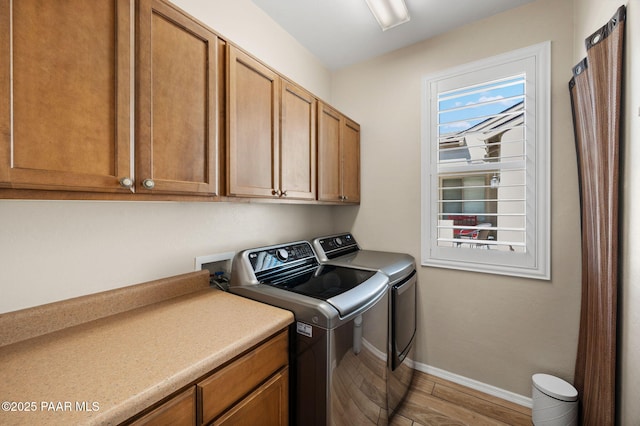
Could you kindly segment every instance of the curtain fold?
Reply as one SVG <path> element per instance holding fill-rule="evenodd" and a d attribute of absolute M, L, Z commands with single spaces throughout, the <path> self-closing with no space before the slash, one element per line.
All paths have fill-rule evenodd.
<path fill-rule="evenodd" d="M 582 296 L 579 338 L 575 374 L 575 386 L 578 390 L 581 403 L 581 424 L 599 426 L 614 425 L 615 419 L 617 282 L 618 278 L 618 214 L 620 121 L 622 88 L 625 6 L 621 6 L 610 21 L 586 39 L 587 57 L 573 68 L 573 77 L 569 83 L 578 165 L 580 190 L 582 243 Z"/>

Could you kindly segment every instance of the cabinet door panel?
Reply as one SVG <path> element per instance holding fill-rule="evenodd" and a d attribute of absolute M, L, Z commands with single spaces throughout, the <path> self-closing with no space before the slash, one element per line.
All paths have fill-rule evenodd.
<path fill-rule="evenodd" d="M 228 147 L 227 151 L 228 183 L 228 195 L 273 196 L 272 191 L 279 188 L 278 176 L 276 172 L 279 163 L 278 152 L 278 78 L 277 74 L 234 47 L 230 45 L 228 59 Z"/>
<path fill-rule="evenodd" d="M 196 398 L 195 385 L 191 387 L 163 404 L 139 419 L 131 423 L 132 426 L 140 426 L 144 425 L 153 426 L 194 426 L 196 423 Z"/>
<path fill-rule="evenodd" d="M 342 161 L 342 185 L 344 200 L 346 202 L 360 202 L 360 128 L 358 124 L 351 121 L 346 118 L 342 131 L 342 150 L 343 154 Z"/>
<path fill-rule="evenodd" d="M 116 191 L 129 191 L 119 186 L 119 178 L 130 175 L 130 121 L 131 17 L 132 5 L 130 1 L 98 0 L 89 2 L 81 0 L 1 0 L 0 5 L 0 56 L 0 96 L 3 100 L 0 109 L 0 181 L 6 186 L 22 188 Z"/>
<path fill-rule="evenodd" d="M 280 162 L 281 190 L 285 193 L 287 198 L 315 199 L 316 195 L 316 128 L 317 102 L 312 95 L 300 88 L 288 82 L 284 82 L 281 97 L 281 127 Z"/>
<path fill-rule="evenodd" d="M 153 179 L 155 185 L 152 192 L 160 192 L 217 194 L 217 161 L 218 133 L 217 120 L 218 90 L 217 77 L 218 39 L 213 33 L 159 0 L 142 0 L 140 4 L 139 17 L 137 147 L 137 180 Z M 148 191 L 141 186 L 140 191 Z"/>
<path fill-rule="evenodd" d="M 218 426 L 252 425 L 271 426 L 283 426 L 288 425 L 288 369 L 285 368 L 228 412 L 212 424 Z"/>
<path fill-rule="evenodd" d="M 318 200 L 327 201 L 340 201 L 342 196 L 340 177 L 341 163 L 340 140 L 341 126 L 340 113 L 321 103 L 320 109 L 318 127 Z"/>
<path fill-rule="evenodd" d="M 253 390 L 270 376 L 288 363 L 288 334 L 283 332 L 248 354 L 217 372 L 197 385 L 200 396 L 200 400 L 202 408 L 202 419 L 205 424 L 220 415 L 230 406 Z M 224 388 L 224 392 L 219 391 Z"/>

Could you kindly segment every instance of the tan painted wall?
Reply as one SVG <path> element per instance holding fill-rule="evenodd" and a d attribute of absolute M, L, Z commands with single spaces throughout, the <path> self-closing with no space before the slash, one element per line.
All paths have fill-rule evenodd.
<path fill-rule="evenodd" d="M 640 232 L 640 169 L 637 165 L 640 161 L 640 84 L 638 77 L 640 73 L 640 0 L 574 0 L 575 33 L 574 38 L 574 62 L 581 60 L 586 54 L 584 39 L 607 22 L 621 5 L 627 5 L 627 16 L 625 40 L 625 93 L 623 141 L 621 156 L 622 170 L 621 208 L 622 212 L 621 229 L 621 268 L 619 304 L 619 334 L 618 349 L 619 353 L 618 400 L 619 424 L 623 426 L 630 425 L 640 425 L 640 407 L 638 403 L 640 392 L 640 261 L 640 240 L 638 236 Z"/>
<path fill-rule="evenodd" d="M 224 252 L 324 235 L 333 232 L 331 207 L 216 203 L 92 202 L 57 201 L 0 201 L 0 313 L 192 271 L 195 256 Z M 177 4 L 208 25 L 231 39 L 270 65 L 324 98 L 330 94 L 330 74 L 320 63 L 249 0 L 217 1 L 175 0 Z"/>
<path fill-rule="evenodd" d="M 333 78 L 333 101 L 362 125 L 362 204 L 360 209 L 342 209 L 335 212 L 339 224 L 351 229 L 365 248 L 408 252 L 420 259 L 420 223 L 421 83 L 423 76 L 465 63 L 549 40 L 552 44 L 552 116 L 551 167 L 552 281 L 544 281 L 423 267 L 419 271 L 419 329 L 417 341 L 417 361 L 435 367 L 525 396 L 530 396 L 531 374 L 538 372 L 552 373 L 571 381 L 575 364 L 580 304 L 580 239 L 577 170 L 567 83 L 571 76 L 573 37 L 571 0 L 540 0 L 367 62 L 336 72 Z"/>

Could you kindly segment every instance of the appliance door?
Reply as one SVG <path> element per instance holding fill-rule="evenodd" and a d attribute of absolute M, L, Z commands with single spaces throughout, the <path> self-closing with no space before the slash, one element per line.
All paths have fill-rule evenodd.
<path fill-rule="evenodd" d="M 387 411 L 387 395 L 386 380 L 387 362 L 389 291 L 385 289 L 373 305 L 363 312 L 344 320 L 337 328 L 327 330 L 313 325 L 299 325 L 296 331 L 296 354 L 295 363 L 296 375 L 293 399 L 295 424 L 302 426 L 350 426 L 356 424 L 376 424 L 380 409 Z"/>
<path fill-rule="evenodd" d="M 415 269 L 411 275 L 398 283 L 392 286 L 391 296 L 392 300 L 391 317 L 392 368 L 392 371 L 398 367 L 406 357 L 412 345 L 416 330 L 416 291 L 417 277 Z"/>
<path fill-rule="evenodd" d="M 387 381 L 388 407 L 388 414 L 391 418 L 408 392 L 414 374 L 413 361 L 415 350 L 414 340 L 416 329 L 416 301 L 415 296 L 416 292 L 417 276 L 414 270 L 411 275 L 392 286 L 390 291 L 391 297 L 390 328 L 391 332 L 389 345 L 390 353 L 390 369 Z"/>

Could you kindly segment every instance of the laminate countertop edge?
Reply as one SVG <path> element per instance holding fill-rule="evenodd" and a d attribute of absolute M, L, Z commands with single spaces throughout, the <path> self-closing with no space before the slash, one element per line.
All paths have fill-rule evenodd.
<path fill-rule="evenodd" d="M 289 326 L 294 320 L 291 312 L 210 288 L 205 288 L 187 294 L 0 347 L 0 399 L 4 406 L 0 414 L 0 424 L 118 424 L 176 392 Z"/>

